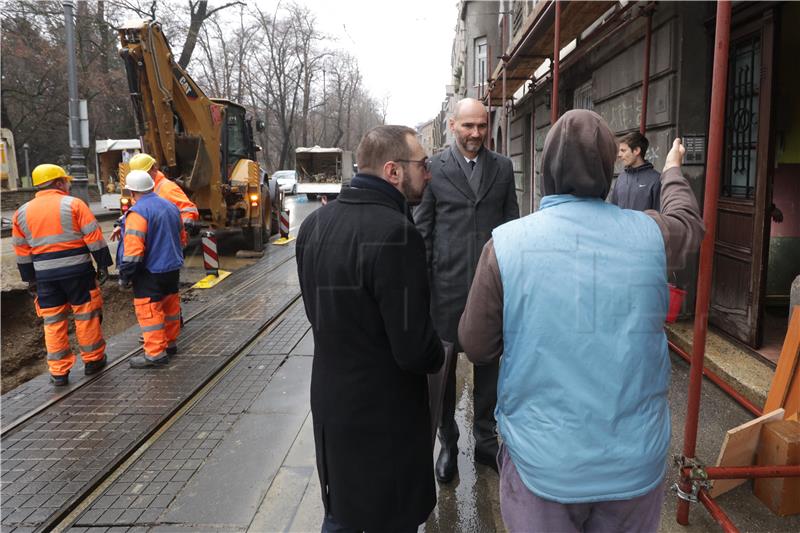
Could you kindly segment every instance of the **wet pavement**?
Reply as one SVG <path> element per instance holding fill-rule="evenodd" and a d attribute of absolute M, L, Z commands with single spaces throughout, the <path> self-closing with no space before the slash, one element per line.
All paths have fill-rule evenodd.
<path fill-rule="evenodd" d="M 27 531 L 54 515 L 75 496 L 93 491 L 62 523 L 71 531 L 319 531 L 323 513 L 315 462 L 309 396 L 313 342 L 301 300 L 291 299 L 297 292 L 297 280 L 291 247 L 271 247 L 266 254 L 213 289 L 199 294 L 185 308 L 198 319 L 188 322 L 178 357 L 167 372 L 134 372 L 125 365 L 104 374 L 49 411 L 3 436 L 2 471 L 3 531 Z M 472 461 L 472 366 L 461 356 L 457 369 L 457 421 L 460 431 L 458 475 L 452 483 L 438 486 L 438 504 L 422 529 L 427 532 L 463 532 L 504 531 L 499 505 L 497 473 Z M 752 418 L 712 384 L 704 382 L 697 457 L 705 464 L 714 464 L 725 431 Z M 775 518 L 745 484 L 718 500 L 742 531 L 800 531 L 800 517 Z M 673 358 L 671 397 L 673 432 L 670 454 L 681 453 L 689 370 L 682 360 Z M 52 399 L 52 389 L 34 381 L 3 397 L 2 425 Z M 716 531 L 720 529 L 701 506 L 693 505 L 688 529 L 675 524 L 675 495 L 668 493 L 663 509 L 661 531 Z M 292 201 L 295 235 L 299 220 L 319 205 L 298 197 Z M 115 353 L 135 346 L 136 326 L 108 344 Z M 223 360 L 244 347 L 222 374 L 209 378 Z M 191 388 L 206 383 L 201 394 L 188 400 Z M 675 480 L 675 469 L 670 467 L 664 490 Z M 107 465 L 120 465 L 108 478 L 102 474 Z M 174 413 L 164 426 L 156 423 Z M 259 328 L 277 316 L 261 334 Z"/>

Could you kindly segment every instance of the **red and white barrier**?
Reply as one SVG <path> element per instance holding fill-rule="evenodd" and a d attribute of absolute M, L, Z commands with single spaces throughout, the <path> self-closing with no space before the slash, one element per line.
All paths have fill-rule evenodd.
<path fill-rule="evenodd" d="M 288 239 L 289 235 L 290 227 L 289 223 L 290 219 L 290 213 L 289 209 L 284 211 L 280 211 L 279 220 L 279 228 L 280 234 L 282 238 Z"/>
<path fill-rule="evenodd" d="M 204 267 L 207 274 L 217 276 L 219 275 L 219 261 L 217 249 L 217 242 L 214 232 L 210 231 L 207 231 L 203 233 L 201 241 L 202 241 Z"/>

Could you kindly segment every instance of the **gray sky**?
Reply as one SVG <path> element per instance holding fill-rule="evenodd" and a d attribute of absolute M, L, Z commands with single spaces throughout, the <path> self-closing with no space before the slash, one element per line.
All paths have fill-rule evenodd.
<path fill-rule="evenodd" d="M 337 47 L 347 50 L 358 59 L 366 89 L 377 99 L 389 98 L 387 122 L 412 126 L 434 117 L 439 111 L 445 95 L 445 85 L 451 81 L 450 58 L 457 16 L 457 0 L 297 0 L 316 13 L 318 28 L 337 39 Z"/>

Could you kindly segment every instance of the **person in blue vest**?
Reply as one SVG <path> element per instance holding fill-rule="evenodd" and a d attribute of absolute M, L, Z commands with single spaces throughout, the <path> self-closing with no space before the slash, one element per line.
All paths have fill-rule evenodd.
<path fill-rule="evenodd" d="M 482 253 L 459 327 L 459 338 L 468 358 L 475 364 L 487 364 L 501 356 L 496 416 L 502 443 L 498 456 L 501 515 L 509 531 L 658 531 L 671 427 L 668 398 L 670 367 L 664 325 L 668 304 L 667 270 L 681 265 L 698 250 L 704 231 L 696 200 L 680 168 L 684 148 L 676 138 L 661 173 L 661 212 L 627 210 L 605 202 L 612 176 L 617 143 L 609 127 L 597 113 L 575 109 L 564 114 L 548 132 L 542 153 L 543 197 L 539 211 L 496 228 Z"/>
<path fill-rule="evenodd" d="M 185 238 L 185 231 L 177 206 L 153 193 L 154 181 L 148 173 L 140 170 L 133 170 L 126 177 L 126 188 L 132 192 L 134 206 L 126 212 L 122 221 L 122 239 L 117 253 L 119 277 L 119 284 L 123 287 L 133 286 L 135 312 L 144 337 L 144 354 L 129 359 L 130 366 L 134 368 L 160 367 L 168 363 L 170 356 L 178 353 L 177 340 L 180 330 L 181 311 L 179 293 L 179 273 L 183 263 L 182 243 Z"/>

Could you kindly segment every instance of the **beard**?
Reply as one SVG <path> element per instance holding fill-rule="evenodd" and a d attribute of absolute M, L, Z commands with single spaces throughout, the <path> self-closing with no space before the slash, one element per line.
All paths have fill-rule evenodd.
<path fill-rule="evenodd" d="M 462 149 L 468 152 L 478 152 L 483 144 L 483 139 L 474 139 L 467 136 L 456 136 L 457 141 Z"/>
<path fill-rule="evenodd" d="M 416 190 L 412 185 L 410 181 L 407 180 L 402 183 L 402 191 L 404 195 L 409 206 L 415 206 L 420 204 L 421 202 L 425 187 L 424 183 L 420 190 Z"/>

